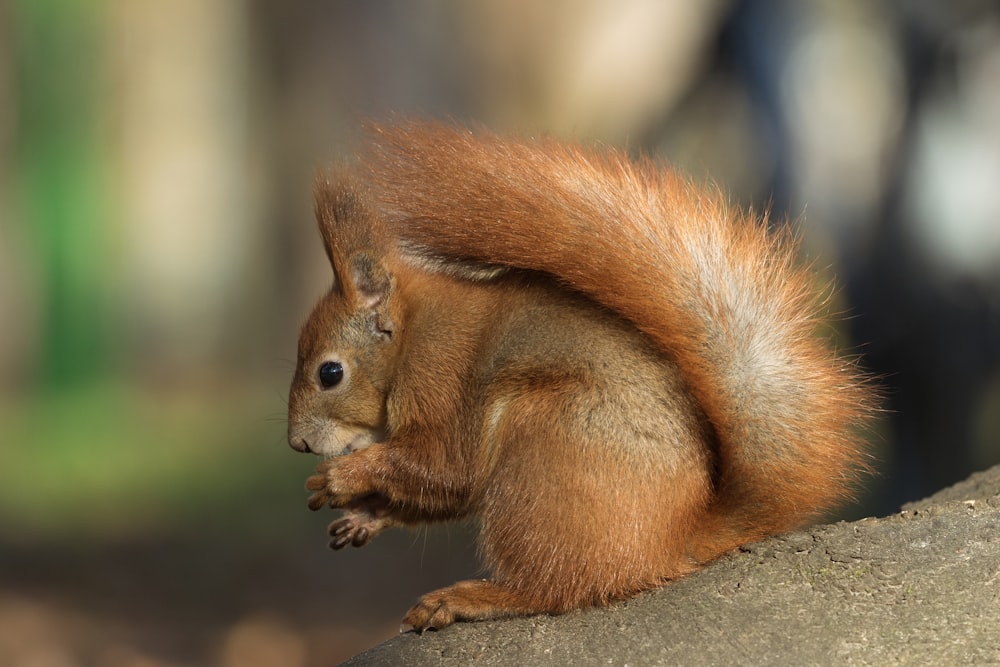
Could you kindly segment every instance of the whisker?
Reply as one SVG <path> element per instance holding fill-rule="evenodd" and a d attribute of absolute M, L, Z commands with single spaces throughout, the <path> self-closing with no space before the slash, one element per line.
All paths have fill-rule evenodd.
<path fill-rule="evenodd" d="M 287 392 L 281 391 L 280 392 L 277 388 L 273 389 L 276 398 L 277 398 L 284 404 L 287 409 L 288 406 L 288 397 Z"/>

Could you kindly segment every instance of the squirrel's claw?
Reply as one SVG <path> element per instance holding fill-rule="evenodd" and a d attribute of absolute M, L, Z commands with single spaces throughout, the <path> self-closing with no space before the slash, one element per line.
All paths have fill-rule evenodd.
<path fill-rule="evenodd" d="M 402 622 L 402 626 L 408 626 L 417 632 L 422 634 L 426 630 L 437 630 L 454 624 L 455 618 L 446 601 L 438 600 L 425 596 L 413 607 L 407 613 Z"/>

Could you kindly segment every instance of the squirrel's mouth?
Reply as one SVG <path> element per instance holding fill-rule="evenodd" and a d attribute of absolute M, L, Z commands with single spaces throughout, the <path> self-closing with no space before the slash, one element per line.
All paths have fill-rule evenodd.
<path fill-rule="evenodd" d="M 364 449 L 385 438 L 384 429 L 340 425 L 328 422 L 324 424 L 311 424 L 304 427 L 294 427 L 290 429 L 288 440 L 290 446 L 296 451 L 326 458 L 334 458 Z"/>
<path fill-rule="evenodd" d="M 384 437 L 383 431 L 365 430 L 356 433 L 352 435 L 338 455 L 344 455 L 367 448 Z"/>

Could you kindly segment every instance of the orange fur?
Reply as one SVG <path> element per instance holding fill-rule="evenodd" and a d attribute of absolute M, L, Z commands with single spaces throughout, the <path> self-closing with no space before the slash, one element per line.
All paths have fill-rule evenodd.
<path fill-rule="evenodd" d="M 732 209 L 718 192 L 698 188 L 668 168 L 548 141 L 510 139 L 438 125 L 413 123 L 376 128 L 356 172 L 318 185 L 317 214 L 338 282 L 303 329 L 290 402 L 290 441 L 295 448 L 332 455 L 346 438 L 371 446 L 325 461 L 310 482 L 314 507 L 326 502 L 349 510 L 333 527 L 338 545 L 363 544 L 389 525 L 480 515 L 482 552 L 492 574 L 489 582 L 463 582 L 424 597 L 405 619 L 418 630 L 467 619 L 564 610 L 614 601 L 680 576 L 738 545 L 794 527 L 843 498 L 865 458 L 855 431 L 871 412 L 870 391 L 856 367 L 817 336 L 823 305 L 809 272 L 796 265 L 789 233 L 768 234 L 766 222 Z M 315 369 L 330 358 L 348 367 L 348 385 L 318 388 Z"/>

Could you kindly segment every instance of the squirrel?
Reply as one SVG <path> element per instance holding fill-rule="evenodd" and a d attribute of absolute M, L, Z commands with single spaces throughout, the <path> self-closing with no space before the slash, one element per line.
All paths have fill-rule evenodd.
<path fill-rule="evenodd" d="M 314 209 L 335 282 L 303 325 L 289 400 L 290 447 L 325 457 L 307 483 L 312 510 L 326 505 L 346 511 L 329 526 L 330 547 L 362 546 L 386 528 L 471 517 L 480 519 L 479 549 L 490 578 L 460 582 L 423 596 L 403 620 L 417 632 L 462 621 L 565 611 L 609 604 L 687 575 L 734 548 L 797 527 L 847 497 L 869 463 L 860 433 L 874 412 L 875 394 L 855 359 L 835 350 L 823 336 L 829 292 L 796 260 L 797 240 L 787 228 L 769 231 L 767 218 L 733 208 L 717 189 L 697 186 L 671 168 L 608 149 L 581 148 L 551 139 L 525 140 L 433 122 L 406 121 L 369 127 L 369 141 L 354 165 L 318 177 Z"/>

